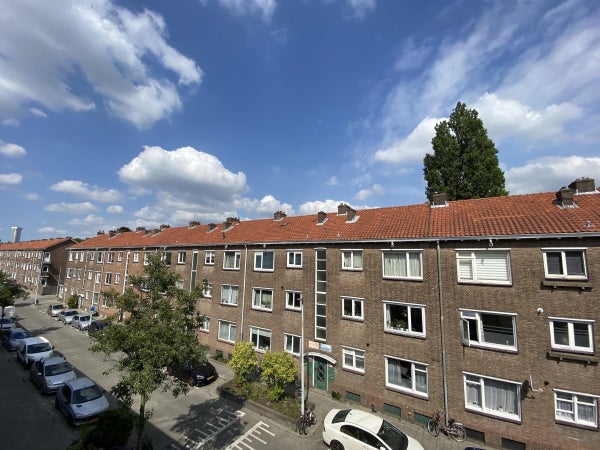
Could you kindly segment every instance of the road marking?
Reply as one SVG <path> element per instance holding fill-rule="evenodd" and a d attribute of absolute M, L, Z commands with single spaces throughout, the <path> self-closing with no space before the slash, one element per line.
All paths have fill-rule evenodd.
<path fill-rule="evenodd" d="M 211 420 L 205 422 L 202 429 L 196 428 L 194 429 L 195 433 L 192 435 L 185 435 L 183 444 L 186 449 L 192 449 L 197 450 L 203 447 L 205 443 L 213 439 L 217 435 L 238 421 L 242 417 L 246 414 L 241 411 L 237 410 L 233 412 L 229 411 L 220 411 L 217 415 L 212 417 Z"/>
<path fill-rule="evenodd" d="M 268 430 L 269 425 L 261 421 L 256 424 L 249 430 L 226 448 L 226 450 L 230 450 L 241 449 L 247 448 L 251 450 L 255 448 L 248 444 L 253 443 L 253 439 L 265 445 L 268 443 L 259 437 L 262 432 L 269 434 L 273 437 L 275 434 Z"/>

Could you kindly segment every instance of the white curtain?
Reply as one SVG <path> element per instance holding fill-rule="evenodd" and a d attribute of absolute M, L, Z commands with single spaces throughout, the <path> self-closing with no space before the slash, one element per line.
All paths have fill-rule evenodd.
<path fill-rule="evenodd" d="M 490 379 L 485 379 L 485 408 L 494 411 L 502 411 L 506 413 L 518 415 L 519 411 L 518 407 L 517 386 L 512 384 Z"/>

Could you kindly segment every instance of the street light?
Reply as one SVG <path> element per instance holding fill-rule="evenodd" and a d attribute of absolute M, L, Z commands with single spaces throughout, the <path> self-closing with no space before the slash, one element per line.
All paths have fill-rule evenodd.
<path fill-rule="evenodd" d="M 300 359 L 301 381 L 301 415 L 304 416 L 305 412 L 305 382 L 304 380 L 305 376 L 304 371 L 305 373 L 304 366 L 304 315 L 303 298 L 301 295 L 300 299 L 301 311 L 301 331 L 300 354 Z"/>

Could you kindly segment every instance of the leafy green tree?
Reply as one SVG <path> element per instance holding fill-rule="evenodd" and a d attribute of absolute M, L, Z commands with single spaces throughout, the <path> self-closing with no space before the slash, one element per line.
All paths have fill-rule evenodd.
<path fill-rule="evenodd" d="M 468 109 L 464 103 L 458 102 L 448 121 L 444 120 L 435 126 L 436 135 L 432 139 L 433 154 L 427 153 L 424 159 L 424 177 L 427 183 L 426 193 L 427 197 L 431 202 L 434 192 L 447 193 L 449 200 L 482 198 L 507 195 L 504 174 L 500 167 L 494 142 L 488 137 L 487 132 L 475 109 Z"/>
<path fill-rule="evenodd" d="M 284 387 L 287 383 L 291 383 L 295 379 L 298 369 L 294 360 L 291 354 L 286 352 L 278 352 L 274 353 L 267 351 L 263 358 L 261 366 L 262 370 L 261 375 L 262 380 L 267 384 L 268 393 L 267 394 L 270 401 L 277 401 L 282 397 L 285 391 Z"/>
<path fill-rule="evenodd" d="M 228 364 L 234 372 L 234 379 L 238 384 L 242 385 L 248 382 L 257 369 L 258 367 L 258 359 L 254 350 L 254 346 L 252 342 L 237 342 L 234 346 L 231 359 Z"/>
<path fill-rule="evenodd" d="M 131 406 L 134 398 L 138 396 L 140 403 L 136 429 L 137 433 L 136 449 L 142 449 L 144 428 L 147 421 L 151 416 L 151 412 L 146 412 L 146 405 L 154 391 L 160 387 L 170 391 L 176 397 L 187 392 L 189 388 L 185 381 L 168 377 L 166 368 L 182 366 L 186 364 L 197 364 L 205 360 L 204 352 L 197 342 L 196 331 L 203 318 L 195 309 L 196 301 L 202 294 L 198 288 L 189 293 L 176 287 L 178 275 L 169 271 L 159 252 L 149 256 L 144 275 L 131 275 L 127 281 L 131 284 L 122 295 L 113 289 L 102 293 L 108 302 L 119 310 L 119 314 L 111 318 L 107 327 L 93 335 L 91 350 L 112 357 L 114 363 L 108 372 L 119 371 L 120 379 L 110 391 L 127 406 Z M 118 322 L 121 312 L 125 318 L 123 323 Z"/>
<path fill-rule="evenodd" d="M 67 301 L 67 307 L 73 309 L 78 307 L 79 305 L 78 296 L 75 294 L 74 294 L 70 296 L 69 297 Z"/>
<path fill-rule="evenodd" d="M 4 307 L 13 305 L 18 299 L 26 299 L 29 294 L 25 288 L 14 280 L 9 278 L 4 272 L 0 270 L 0 307 L 2 308 L 1 319 L 5 317 Z"/>

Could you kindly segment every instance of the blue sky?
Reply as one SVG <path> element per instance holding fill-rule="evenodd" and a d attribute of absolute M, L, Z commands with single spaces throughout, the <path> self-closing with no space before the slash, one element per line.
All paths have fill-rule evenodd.
<path fill-rule="evenodd" d="M 0 240 L 11 240 L 11 226 L 23 226 L 22 240 L 62 236 L 87 237 L 121 226 L 185 225 L 191 220 L 218 223 L 231 216 L 247 219 L 269 217 L 280 209 L 292 216 L 334 210 L 341 201 L 358 208 L 424 203 L 423 157 L 430 149 L 435 124 L 448 117 L 458 100 L 477 110 L 499 152 L 499 158 L 510 194 L 553 191 L 581 176 L 593 177 L 600 185 L 600 3 L 595 0 L 554 1 L 232 0 L 52 0 L 1 0 L 0 19 Z"/>

